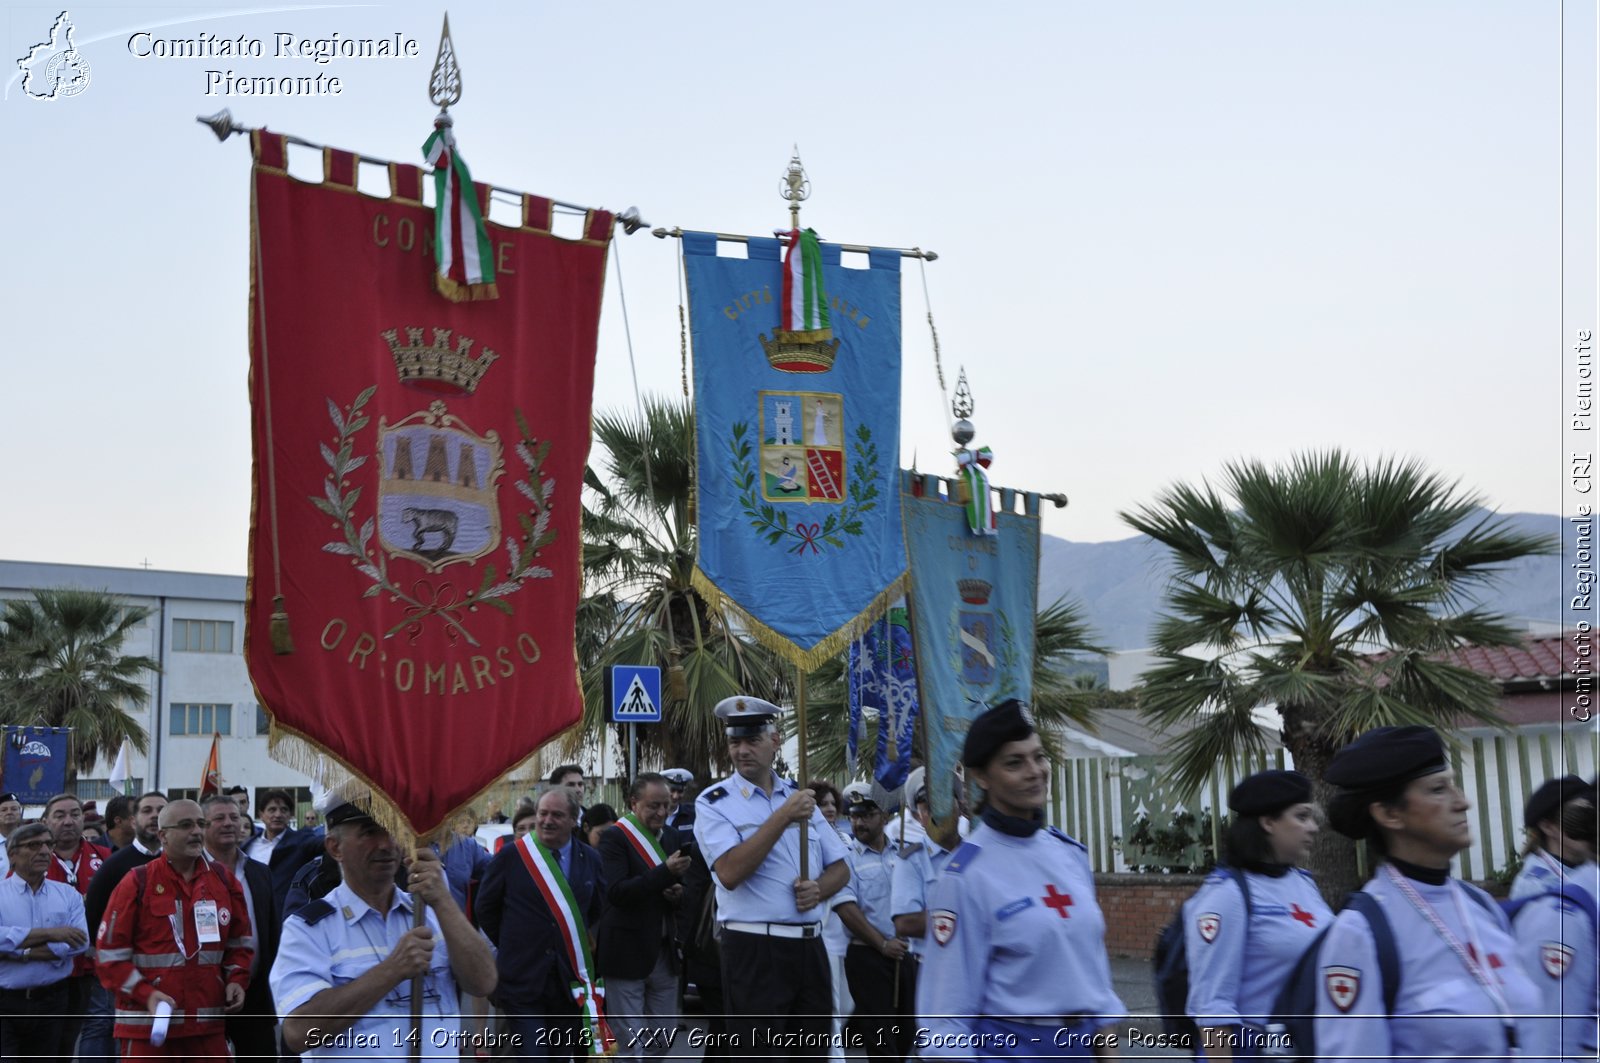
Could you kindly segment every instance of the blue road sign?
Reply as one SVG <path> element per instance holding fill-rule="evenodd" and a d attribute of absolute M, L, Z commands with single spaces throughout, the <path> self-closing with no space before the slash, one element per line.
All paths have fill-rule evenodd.
<path fill-rule="evenodd" d="M 611 721 L 617 723 L 660 723 L 662 718 L 661 671 L 657 666 L 618 665 L 610 667 L 610 689 Z"/>

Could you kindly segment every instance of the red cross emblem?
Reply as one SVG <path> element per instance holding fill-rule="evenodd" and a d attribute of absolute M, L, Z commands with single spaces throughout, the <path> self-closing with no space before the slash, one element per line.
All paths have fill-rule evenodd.
<path fill-rule="evenodd" d="M 1197 929 L 1203 941 L 1208 944 L 1212 943 L 1216 938 L 1220 930 L 1220 914 L 1213 912 L 1206 912 L 1199 915 L 1196 921 Z"/>
<path fill-rule="evenodd" d="M 1315 918 L 1313 914 L 1304 910 L 1296 903 L 1291 906 L 1291 915 L 1293 919 L 1302 923 L 1308 927 L 1315 927 Z"/>
<path fill-rule="evenodd" d="M 945 946 L 953 937 L 957 924 L 957 917 L 955 912 L 947 909 L 940 909 L 929 912 L 929 919 L 934 938 L 941 947 Z"/>
<path fill-rule="evenodd" d="M 1504 966 L 1504 962 L 1500 958 L 1497 953 L 1492 952 L 1488 954 L 1488 967 L 1491 969 L 1498 969 Z M 1469 956 L 1476 963 L 1479 959 L 1476 948 L 1473 944 L 1468 943 L 1467 948 Z"/>
<path fill-rule="evenodd" d="M 1345 966 L 1331 966 L 1324 968 L 1324 983 L 1330 1001 L 1341 1012 L 1349 1012 L 1358 998 L 1361 974 L 1358 969 Z"/>
<path fill-rule="evenodd" d="M 1067 908 L 1074 904 L 1069 894 L 1058 893 L 1057 889 L 1052 882 L 1046 886 L 1047 895 L 1042 899 L 1047 906 L 1055 910 L 1063 919 L 1070 918 Z"/>
<path fill-rule="evenodd" d="M 1562 979 L 1572 963 L 1574 952 L 1572 948 L 1557 942 L 1548 941 L 1541 944 L 1540 957 L 1542 967 L 1546 974 L 1555 979 Z"/>

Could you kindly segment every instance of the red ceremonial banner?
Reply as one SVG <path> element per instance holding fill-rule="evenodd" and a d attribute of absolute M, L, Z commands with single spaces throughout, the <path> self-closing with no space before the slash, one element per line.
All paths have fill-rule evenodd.
<path fill-rule="evenodd" d="M 283 135 L 253 134 L 251 398 L 254 448 L 254 496 L 245 648 L 252 680 L 271 715 L 273 756 L 310 772 L 325 753 L 333 782 L 342 770 L 371 784 L 377 817 L 398 831 L 429 834 L 547 740 L 581 718 L 573 628 L 580 586 L 580 490 L 589 447 L 594 357 L 612 215 L 591 210 L 578 240 L 555 237 L 542 200 L 527 196 L 520 228 L 489 224 L 499 298 L 451 303 L 433 288 L 433 212 L 421 203 L 421 168 L 390 163 L 390 195 L 381 199 L 356 190 L 357 157 L 326 149 L 322 184 L 289 177 Z M 487 214 L 487 185 L 476 188 Z"/>

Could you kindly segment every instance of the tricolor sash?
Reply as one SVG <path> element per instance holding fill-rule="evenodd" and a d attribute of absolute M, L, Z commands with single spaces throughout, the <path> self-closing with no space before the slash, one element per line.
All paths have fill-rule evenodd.
<path fill-rule="evenodd" d="M 555 856 L 530 832 L 516 843 L 518 853 L 543 897 L 559 930 L 565 952 L 576 978 L 572 985 L 572 994 L 590 1031 L 595 1055 L 610 1055 L 614 1049 L 615 1041 L 604 1015 L 604 981 L 596 976 L 585 924 L 581 911 Z"/>
<path fill-rule="evenodd" d="M 631 845 L 648 867 L 653 868 L 665 863 L 665 855 L 657 838 L 651 835 L 632 812 L 623 815 L 616 825 L 620 828 Z"/>

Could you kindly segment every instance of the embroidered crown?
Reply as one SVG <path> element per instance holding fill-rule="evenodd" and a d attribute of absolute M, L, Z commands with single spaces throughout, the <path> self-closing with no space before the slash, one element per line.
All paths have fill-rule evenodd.
<path fill-rule="evenodd" d="M 957 581 L 958 592 L 963 602 L 970 604 L 987 604 L 993 587 L 988 581 L 976 578 L 965 578 Z"/>
<path fill-rule="evenodd" d="M 381 334 L 391 348 L 399 379 L 429 390 L 472 393 L 497 357 L 495 352 L 485 347 L 476 359 L 470 354 L 475 340 L 462 336 L 455 337 L 455 348 L 451 348 L 452 333 L 450 329 L 432 328 L 432 343 L 424 343 L 424 328 L 406 327 L 403 342 L 397 329 L 386 330 Z"/>
<path fill-rule="evenodd" d="M 833 366 L 841 341 L 833 336 L 830 328 L 804 331 L 789 331 L 776 328 L 770 341 L 763 332 L 759 338 L 769 363 L 777 370 L 794 373 L 819 373 L 829 371 Z"/>

